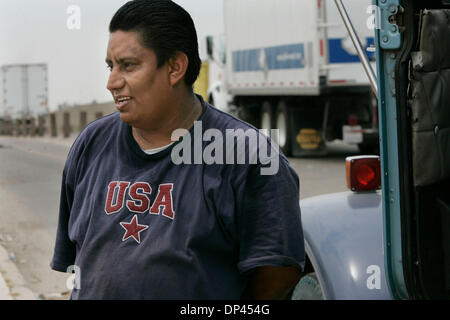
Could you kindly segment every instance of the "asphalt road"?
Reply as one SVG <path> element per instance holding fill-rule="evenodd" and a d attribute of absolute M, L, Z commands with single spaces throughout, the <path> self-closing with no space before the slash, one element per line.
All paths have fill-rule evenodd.
<path fill-rule="evenodd" d="M 63 141 L 54 139 L 0 137 L 0 245 L 6 248 L 22 274 L 30 289 L 36 293 L 51 297 L 62 292 L 67 292 L 66 282 L 68 275 L 50 270 L 49 264 L 52 256 L 57 224 L 61 176 L 65 160 L 72 140 Z M 329 153 L 326 157 L 304 158 L 289 158 L 291 165 L 296 171 L 300 178 L 300 199 L 312 196 L 327 193 L 346 191 L 345 172 L 345 166 L 344 161 L 346 156 L 357 154 L 357 148 L 339 143 L 329 144 Z"/>
<path fill-rule="evenodd" d="M 67 145 L 56 143 L 49 143 L 35 139 L 15 138 L 0 138 L 0 243 L 9 253 L 31 290 L 37 293 L 53 294 L 67 291 L 66 284 L 67 275 L 50 270 L 49 265 L 53 250 L 53 245 L 56 233 L 57 217 L 59 202 L 59 191 L 61 183 L 61 175 L 66 157 L 69 149 Z"/>

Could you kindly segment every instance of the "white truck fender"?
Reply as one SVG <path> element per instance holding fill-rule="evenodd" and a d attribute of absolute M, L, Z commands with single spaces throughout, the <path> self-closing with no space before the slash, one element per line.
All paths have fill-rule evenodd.
<path fill-rule="evenodd" d="M 384 259 L 383 228 L 381 191 L 360 193 L 349 192 L 330 194 L 308 198 L 300 201 L 306 254 L 314 269 L 322 290 L 325 299 L 391 299 L 390 293 L 385 276 Z"/>

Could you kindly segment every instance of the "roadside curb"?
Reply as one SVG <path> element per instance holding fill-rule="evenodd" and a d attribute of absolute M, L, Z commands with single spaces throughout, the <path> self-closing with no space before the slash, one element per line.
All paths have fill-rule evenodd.
<path fill-rule="evenodd" d="M 9 291 L 9 288 L 5 281 L 1 272 L 0 273 L 0 300 L 12 300 L 12 298 Z"/>
<path fill-rule="evenodd" d="M 15 265 L 10 259 L 7 251 L 4 247 L 0 245 L 0 300 L 36 300 L 38 299 L 37 295 L 28 288 L 24 279 L 20 272 Z"/>

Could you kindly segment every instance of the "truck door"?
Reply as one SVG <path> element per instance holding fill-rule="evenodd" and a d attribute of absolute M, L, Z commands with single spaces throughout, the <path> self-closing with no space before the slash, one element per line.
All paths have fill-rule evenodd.
<path fill-rule="evenodd" d="M 376 32 L 379 96 L 382 171 L 385 256 L 386 272 L 392 295 L 396 298 L 429 299 L 450 299 L 450 106 L 450 63 L 448 57 L 450 53 L 450 1 L 442 0 L 429 1 L 403 0 L 378 0 L 374 2 L 380 9 L 380 27 Z"/>

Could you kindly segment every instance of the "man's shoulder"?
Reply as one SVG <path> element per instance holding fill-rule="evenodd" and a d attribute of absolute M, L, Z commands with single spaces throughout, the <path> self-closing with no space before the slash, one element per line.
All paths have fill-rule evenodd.
<path fill-rule="evenodd" d="M 215 128 L 220 130 L 233 129 L 242 129 L 246 131 L 250 129 L 255 130 L 259 130 L 252 125 L 238 118 L 231 114 L 225 112 L 214 107 L 213 105 L 207 104 L 209 111 L 208 117 L 205 122 L 207 122 L 208 127 Z"/>
<path fill-rule="evenodd" d="M 114 113 L 106 115 L 91 122 L 81 131 L 77 139 L 78 140 L 86 141 L 99 136 L 104 135 L 110 135 L 112 130 L 113 130 L 119 126 L 121 122 L 119 112 L 114 112 Z"/>
<path fill-rule="evenodd" d="M 116 112 L 109 114 L 99 118 L 89 123 L 82 131 L 82 132 L 86 132 L 88 133 L 92 131 L 102 130 L 110 128 L 112 126 L 116 125 L 120 123 L 120 116 L 119 112 Z"/>
<path fill-rule="evenodd" d="M 119 113 L 116 112 L 111 114 L 104 116 L 91 122 L 81 131 L 73 144 L 69 153 L 69 159 L 76 154 L 80 154 L 86 149 L 97 143 L 105 144 L 113 136 L 112 131 L 118 130 L 121 122 Z"/>

